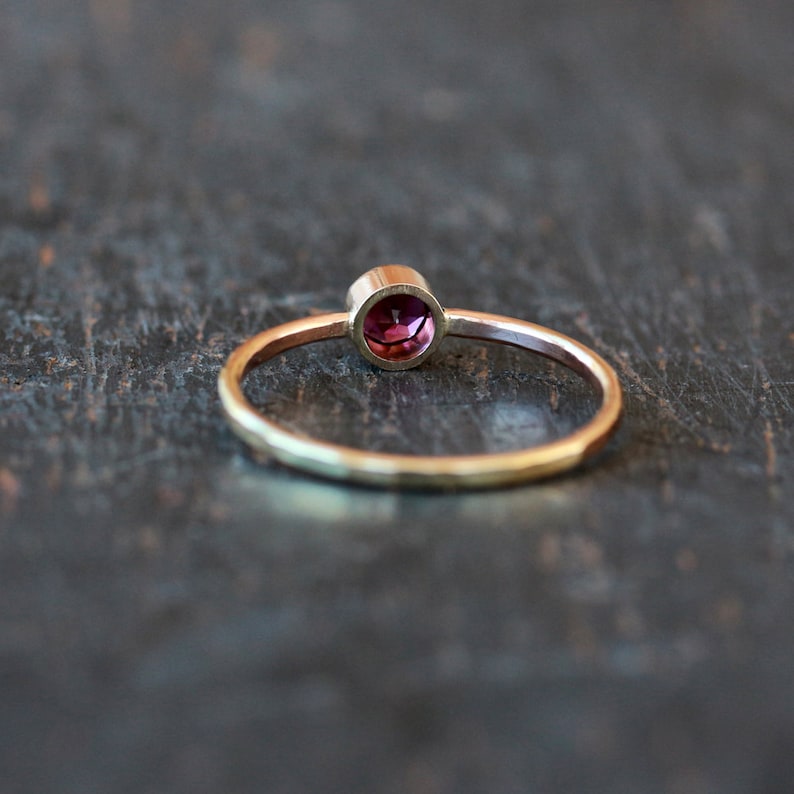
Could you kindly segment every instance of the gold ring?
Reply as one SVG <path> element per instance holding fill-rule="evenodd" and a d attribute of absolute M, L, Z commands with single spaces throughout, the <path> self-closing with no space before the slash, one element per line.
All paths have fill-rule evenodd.
<path fill-rule="evenodd" d="M 234 432 L 254 448 L 265 451 L 284 464 L 327 477 L 385 486 L 428 487 L 488 487 L 542 478 L 570 469 L 600 450 L 618 427 L 622 411 L 622 390 L 613 368 L 591 349 L 560 333 L 522 320 L 481 312 L 442 308 L 420 273 L 403 265 L 384 265 L 370 270 L 354 282 L 347 294 L 347 311 L 299 319 L 262 332 L 239 346 L 229 357 L 219 376 L 219 393 L 225 414 Z M 287 430 L 258 412 L 245 397 L 241 385 L 247 373 L 284 351 L 313 342 L 349 336 L 366 359 L 385 370 L 403 370 L 421 364 L 439 345 L 445 336 L 463 337 L 516 346 L 557 361 L 589 381 L 600 399 L 600 406 L 591 420 L 566 437 L 534 447 L 507 452 L 446 456 L 405 455 L 368 451 L 317 440 Z"/>

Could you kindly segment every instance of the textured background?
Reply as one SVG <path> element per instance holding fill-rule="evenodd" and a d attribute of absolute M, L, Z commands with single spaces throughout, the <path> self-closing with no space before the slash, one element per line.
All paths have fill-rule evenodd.
<path fill-rule="evenodd" d="M 794 382 L 794 6 L 789 0 L 421 0 L 273 1 L 6 0 L 0 13 L 0 793 L 313 792 L 443 794 L 545 792 L 712 794 L 788 794 L 794 778 L 794 511 L 791 501 Z M 390 260 L 423 270 L 446 305 L 497 311 L 551 325 L 593 346 L 618 368 L 628 397 L 625 425 L 603 459 L 573 475 L 527 487 L 461 495 L 382 492 L 327 483 L 253 461 L 220 418 L 214 384 L 224 356 L 246 336 L 285 319 L 341 308 L 347 286 L 360 272 Z M 252 395 L 274 415 L 311 433 L 381 448 L 502 449 L 551 437 L 585 418 L 593 402 L 565 373 L 510 351 L 454 343 L 420 371 L 379 376 L 342 342 L 289 354 L 252 380 Z"/>

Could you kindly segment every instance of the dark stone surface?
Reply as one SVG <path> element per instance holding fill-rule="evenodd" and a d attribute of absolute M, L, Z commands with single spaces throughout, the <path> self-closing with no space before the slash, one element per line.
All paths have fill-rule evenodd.
<path fill-rule="evenodd" d="M 787 0 L 602 0 L 174 2 L 8 0 L 0 9 L 0 786 L 1 793 L 290 792 L 769 794 L 792 791 L 794 775 L 794 512 L 791 502 L 794 381 L 794 49 L 794 6 Z M 628 397 L 625 425 L 605 457 L 580 472 L 542 484 L 485 493 L 424 495 L 343 487 L 252 461 L 219 415 L 214 383 L 225 355 L 244 337 L 285 319 L 341 308 L 347 286 L 360 272 L 390 260 L 424 271 L 444 303 L 533 319 L 582 339 L 617 365 Z M 563 373 L 512 352 L 460 343 L 415 373 L 378 375 L 341 342 L 288 355 L 252 380 L 252 394 L 283 420 L 320 435 L 382 448 L 499 449 L 564 433 L 593 407 L 585 391 Z"/>

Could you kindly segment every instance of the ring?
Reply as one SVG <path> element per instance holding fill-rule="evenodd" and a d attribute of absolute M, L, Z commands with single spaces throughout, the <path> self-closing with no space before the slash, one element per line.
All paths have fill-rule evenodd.
<path fill-rule="evenodd" d="M 370 270 L 355 281 L 347 293 L 347 312 L 303 318 L 263 331 L 234 349 L 220 373 L 218 387 L 223 409 L 234 432 L 252 447 L 266 452 L 281 463 L 327 477 L 377 485 L 434 488 L 496 486 L 547 477 L 575 467 L 600 450 L 616 430 L 622 414 L 622 389 L 613 368 L 593 350 L 560 333 L 523 320 L 481 312 L 443 308 L 420 273 L 403 265 L 384 265 Z M 287 430 L 257 411 L 243 394 L 242 380 L 253 369 L 286 350 L 310 343 L 349 336 L 366 360 L 385 370 L 401 370 L 420 365 L 437 349 L 445 336 L 461 337 L 515 346 L 557 361 L 590 382 L 601 402 L 594 416 L 586 424 L 561 439 L 516 451 L 452 456 L 395 454 L 369 451 L 321 441 Z"/>

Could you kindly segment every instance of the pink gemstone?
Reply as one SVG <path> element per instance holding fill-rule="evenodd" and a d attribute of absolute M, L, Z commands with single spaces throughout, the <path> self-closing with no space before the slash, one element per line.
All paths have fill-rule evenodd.
<path fill-rule="evenodd" d="M 381 358 L 391 361 L 405 361 L 416 357 L 429 347 L 433 340 L 435 332 L 435 325 L 431 311 L 422 300 L 412 295 L 399 294 L 385 298 L 374 305 L 367 314 L 364 321 L 363 330 L 369 349 Z"/>

